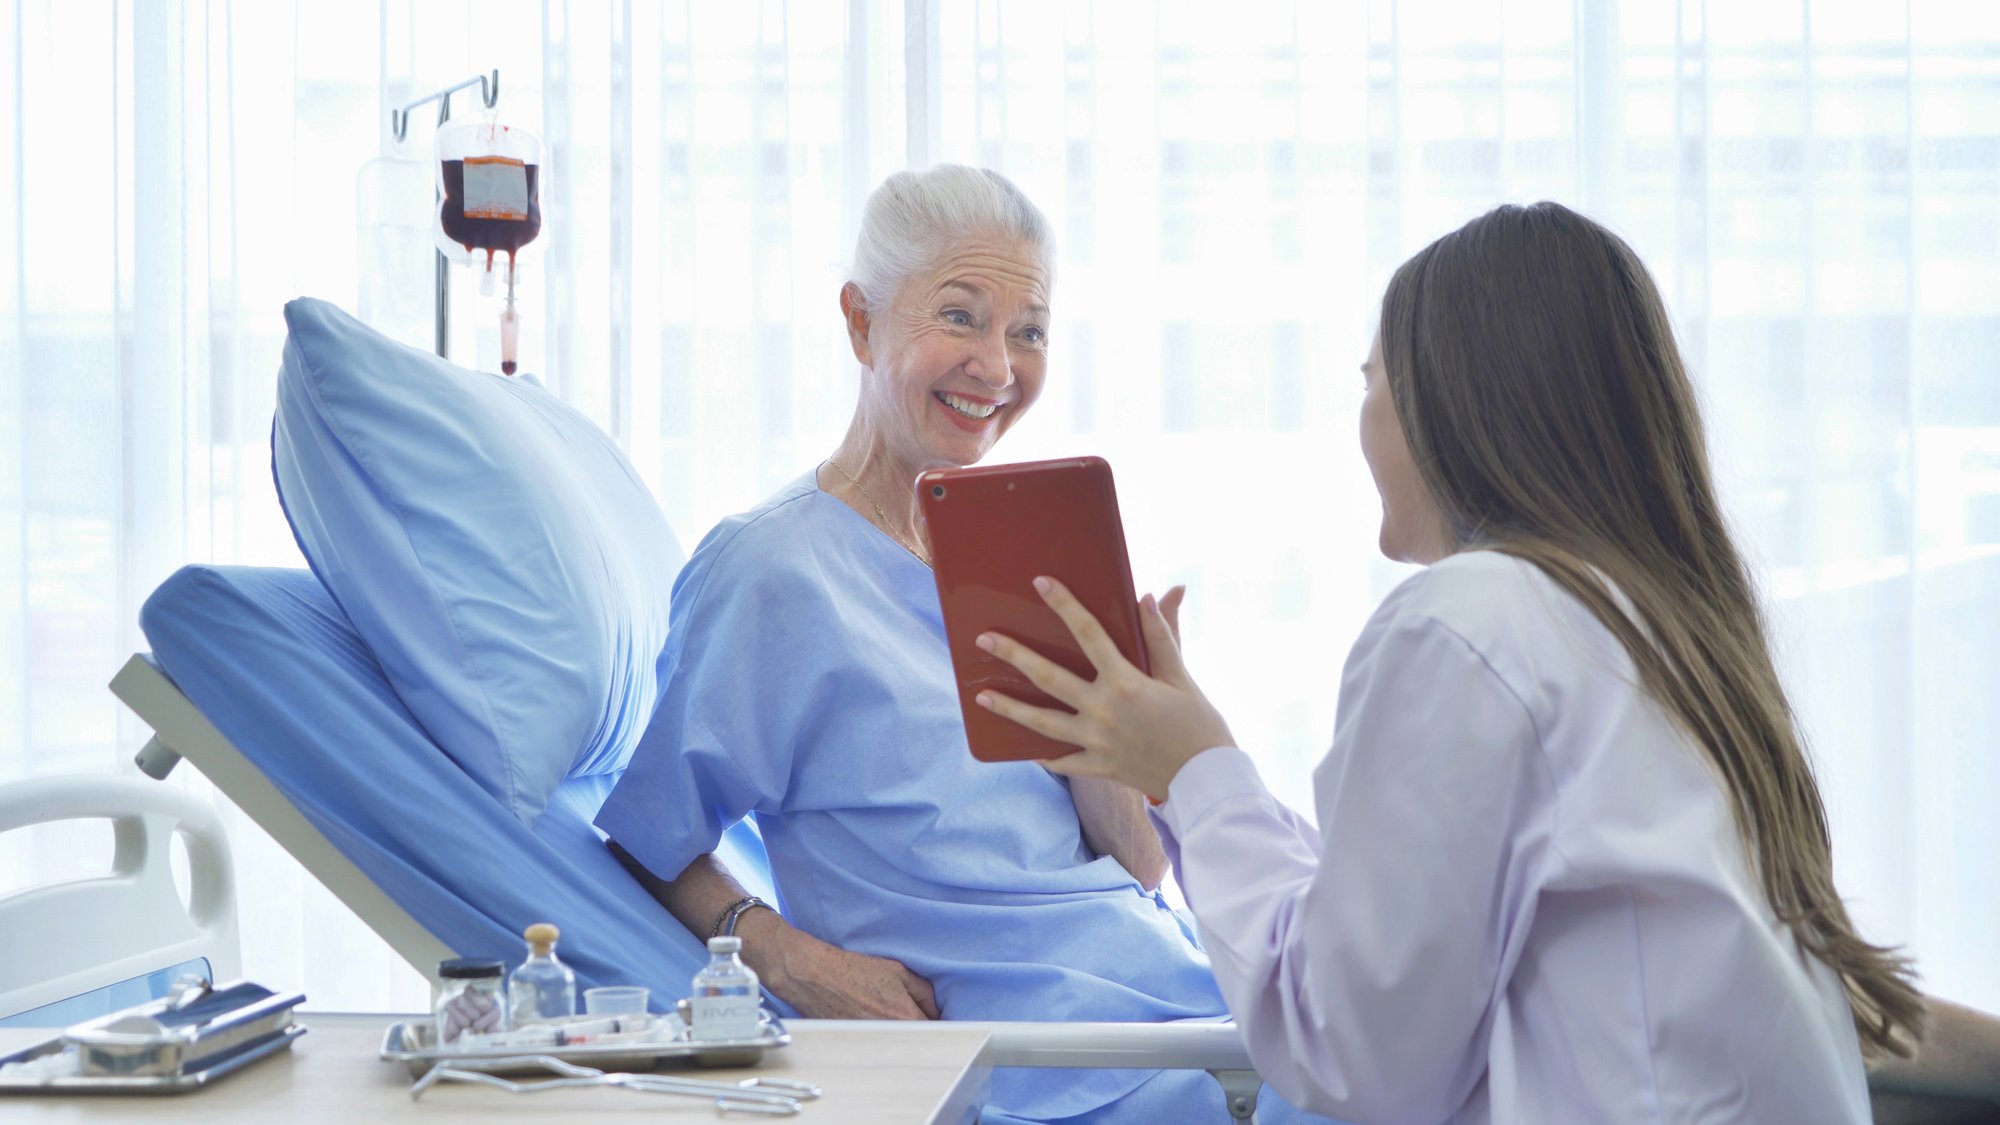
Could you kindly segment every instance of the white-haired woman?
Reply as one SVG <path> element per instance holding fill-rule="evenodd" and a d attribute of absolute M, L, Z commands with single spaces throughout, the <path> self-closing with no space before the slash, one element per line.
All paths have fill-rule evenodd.
<path fill-rule="evenodd" d="M 850 429 L 829 457 L 754 509 L 724 521 L 703 540 L 675 583 L 664 694 L 648 733 L 596 821 L 668 909 L 697 935 L 734 928 L 764 983 L 808 1017 L 1159 1021 L 1222 1018 L 1225 1008 L 1207 961 L 1182 919 L 1156 895 L 1168 863 L 1137 792 L 1108 781 L 1065 781 L 1033 763 L 980 764 L 968 752 L 912 480 L 926 468 L 977 463 L 1034 404 L 1045 380 L 1054 252 L 1048 221 L 1014 185 L 991 171 L 948 166 L 891 176 L 868 200 L 853 272 L 838 299 L 863 380 Z M 1006 1070 L 995 1076 L 989 1120 L 1177 1120 L 1226 1117 L 1219 1086 L 1200 1072 Z M 750 899 L 711 853 L 729 823 L 755 814 L 783 901 L 783 916 Z M 1265 1121 L 1300 1116 L 1271 1097 Z"/>

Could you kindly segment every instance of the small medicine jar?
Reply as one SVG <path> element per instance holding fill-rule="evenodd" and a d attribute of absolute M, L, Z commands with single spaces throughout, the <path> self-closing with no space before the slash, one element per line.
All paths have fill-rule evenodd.
<path fill-rule="evenodd" d="M 503 997 L 505 964 L 498 958 L 459 958 L 440 961 L 437 971 L 435 1017 L 438 1044 L 450 1043 L 466 1032 L 491 1032 L 504 1030 L 506 1008 Z"/>

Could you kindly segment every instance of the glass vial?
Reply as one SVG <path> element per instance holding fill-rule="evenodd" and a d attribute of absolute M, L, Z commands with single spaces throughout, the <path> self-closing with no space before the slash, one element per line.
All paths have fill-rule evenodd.
<path fill-rule="evenodd" d="M 703 1041 L 742 1041 L 758 1039 L 760 1031 L 760 994 L 758 977 L 740 960 L 741 938 L 733 936 L 713 937 L 707 943 L 712 960 L 693 977 L 691 1002 L 692 1018 L 691 1037 Z"/>
<path fill-rule="evenodd" d="M 490 1033 L 503 1030 L 506 1025 L 503 998 L 504 963 L 498 959 L 460 958 L 440 961 L 437 975 L 437 1002 L 434 1010 L 438 1044 L 449 1044 L 468 1032 Z"/>
<path fill-rule="evenodd" d="M 558 927 L 548 923 L 536 923 L 523 931 L 530 948 L 528 958 L 508 977 L 508 997 L 513 1026 L 518 1027 L 535 1022 L 566 1019 L 576 1014 L 575 974 L 555 956 L 554 948 L 559 936 Z"/>

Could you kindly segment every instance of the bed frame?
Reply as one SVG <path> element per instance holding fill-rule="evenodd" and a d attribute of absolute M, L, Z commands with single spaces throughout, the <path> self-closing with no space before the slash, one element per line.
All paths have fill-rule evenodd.
<path fill-rule="evenodd" d="M 141 772 L 161 780 L 184 758 L 285 849 L 406 961 L 423 974 L 453 952 L 378 888 L 293 806 L 144 654 L 134 654 L 110 682 L 110 689 L 155 733 L 134 759 Z M 1120 1069 L 1201 1069 L 1221 1082 L 1232 1121 L 1254 1122 L 1257 1097 L 1262 1084 L 1251 1063 L 1243 1040 L 1235 1024 L 1193 1023 L 1170 1024 L 991 1022 L 967 1024 L 988 1030 L 991 1039 L 981 1062 L 985 1066 Z"/>

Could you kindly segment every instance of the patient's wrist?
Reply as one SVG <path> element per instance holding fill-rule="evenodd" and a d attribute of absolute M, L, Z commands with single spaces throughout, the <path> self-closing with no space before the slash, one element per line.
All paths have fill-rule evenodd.
<path fill-rule="evenodd" d="M 737 919 L 735 932 L 742 940 L 741 958 L 759 977 L 764 986 L 781 995 L 790 979 L 786 971 L 787 956 L 792 942 L 804 935 L 786 922 L 774 909 L 764 907 L 748 910 Z"/>

